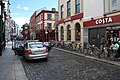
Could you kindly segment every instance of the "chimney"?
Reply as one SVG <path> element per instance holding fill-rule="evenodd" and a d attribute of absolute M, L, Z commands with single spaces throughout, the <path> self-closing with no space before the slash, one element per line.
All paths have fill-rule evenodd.
<path fill-rule="evenodd" d="M 54 8 L 52 8 L 52 11 L 56 11 L 56 9 Z"/>

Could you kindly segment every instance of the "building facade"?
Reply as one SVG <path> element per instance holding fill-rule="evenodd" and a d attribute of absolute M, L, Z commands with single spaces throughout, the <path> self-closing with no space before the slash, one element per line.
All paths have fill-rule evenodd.
<path fill-rule="evenodd" d="M 20 28 L 22 28 L 22 32 L 21 32 L 23 36 L 23 39 L 30 40 L 30 27 L 28 23 L 26 23 Z"/>
<path fill-rule="evenodd" d="M 40 41 L 44 42 L 48 41 L 55 40 L 55 30 L 56 32 L 55 28 L 56 30 L 56 25 L 55 24 L 56 18 L 58 15 L 57 16 L 58 13 L 55 8 L 52 8 L 52 10 L 48 10 L 42 9 L 41 11 L 41 9 L 36 11 L 31 18 L 30 21 L 32 22 L 30 23 L 33 28 L 31 28 L 35 30 L 34 31 L 33 33 L 35 34 L 35 38 L 33 39 L 38 39 Z"/>
<path fill-rule="evenodd" d="M 11 30 L 11 26 L 10 25 L 11 21 L 10 10 L 10 5 L 9 0 L 3 0 L 4 6 L 5 4 L 4 10 L 6 19 L 5 20 L 5 38 L 6 40 L 10 40 L 11 36 L 10 34 Z"/>
<path fill-rule="evenodd" d="M 2 54 L 2 50 L 4 50 L 6 45 L 5 36 L 5 23 L 6 19 L 5 8 L 4 10 L 5 6 L 5 5 L 2 0 L 0 0 L 0 57 Z"/>
<path fill-rule="evenodd" d="M 83 36 L 82 38 L 83 34 L 82 35 L 83 31 L 83 20 L 82 22 L 83 14 L 83 0 L 59 0 L 58 3 L 58 8 L 59 12 L 58 16 L 59 14 L 58 25 L 59 23 L 58 27 L 59 41 L 65 41 L 69 42 L 74 41 L 82 43 L 83 41 Z"/>
<path fill-rule="evenodd" d="M 85 33 L 84 37 L 84 41 L 86 42 L 90 42 L 88 43 L 93 44 L 99 47 L 100 47 L 100 41 L 102 36 L 106 36 L 105 37 L 107 40 L 112 38 L 117 37 L 117 39 L 120 39 L 120 18 L 119 20 L 120 16 L 120 6 L 119 8 L 120 4 L 119 6 L 120 1 L 118 0 L 103 0 L 103 4 L 101 4 L 102 9 L 101 7 L 102 11 L 103 10 L 100 14 L 100 16 L 96 16 L 91 18 L 92 19 L 87 20 L 89 19 L 85 19 L 83 24 L 84 28 L 84 35 Z M 96 7 L 95 5 L 94 7 Z M 93 10 L 92 12 L 94 12 Z"/>
<path fill-rule="evenodd" d="M 33 39 L 34 40 L 36 36 L 35 32 L 36 20 L 36 10 L 31 17 L 30 20 L 30 39 Z"/>
<path fill-rule="evenodd" d="M 59 0 L 58 2 L 59 16 L 58 27 L 59 37 L 59 41 L 72 41 L 79 42 L 83 44 L 82 47 L 84 44 L 85 43 L 90 43 L 91 45 L 95 45 L 99 47 L 100 45 L 100 41 L 102 36 L 105 36 L 106 39 L 109 39 L 113 37 L 118 37 L 120 40 L 119 34 L 120 36 L 120 30 L 119 32 L 120 26 L 119 28 L 120 22 L 120 4 L 119 6 L 120 1 L 118 0 L 84 0 Z"/>

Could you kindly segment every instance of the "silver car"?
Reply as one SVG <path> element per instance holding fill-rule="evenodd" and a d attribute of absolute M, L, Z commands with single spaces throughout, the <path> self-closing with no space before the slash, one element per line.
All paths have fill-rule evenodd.
<path fill-rule="evenodd" d="M 48 48 L 44 46 L 42 42 L 27 42 L 24 46 L 24 55 L 23 55 L 25 59 L 32 60 L 33 59 L 37 59 L 46 58 L 47 60 L 48 56 Z"/>

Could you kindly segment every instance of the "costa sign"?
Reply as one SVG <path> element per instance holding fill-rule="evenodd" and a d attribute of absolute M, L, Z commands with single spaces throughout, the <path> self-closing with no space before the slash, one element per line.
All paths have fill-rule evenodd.
<path fill-rule="evenodd" d="M 109 17 L 105 18 L 96 20 L 96 22 L 94 23 L 99 24 L 104 24 L 109 23 L 113 21 L 111 17 Z"/>

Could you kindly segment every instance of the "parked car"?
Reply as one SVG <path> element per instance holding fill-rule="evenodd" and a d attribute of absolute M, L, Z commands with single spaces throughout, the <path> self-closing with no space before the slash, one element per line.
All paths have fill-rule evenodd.
<path fill-rule="evenodd" d="M 24 55 L 24 44 L 27 42 L 23 41 L 20 41 L 16 40 L 18 41 L 13 42 L 12 49 L 14 51 L 15 55 L 21 56 Z"/>
<path fill-rule="evenodd" d="M 29 41 L 24 45 L 24 55 L 23 56 L 24 58 L 29 60 L 36 59 L 46 58 L 47 60 L 48 56 L 48 48 L 43 45 L 43 42 Z"/>
<path fill-rule="evenodd" d="M 37 59 L 46 58 L 47 59 L 49 54 L 47 53 L 49 52 L 47 47 L 45 46 L 44 46 L 43 42 L 40 42 L 36 40 L 28 40 L 24 43 L 24 45 L 19 44 L 21 43 L 15 43 L 15 47 L 13 48 L 14 52 L 17 52 L 15 53 L 20 54 L 20 57 L 22 55 L 25 60 L 30 60 Z"/>

